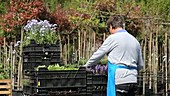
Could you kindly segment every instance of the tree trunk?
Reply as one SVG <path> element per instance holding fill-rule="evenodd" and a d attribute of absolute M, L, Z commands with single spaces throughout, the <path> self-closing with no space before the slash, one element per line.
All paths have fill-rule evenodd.
<path fill-rule="evenodd" d="M 61 40 L 62 42 L 61 38 L 61 34 L 58 32 L 59 39 L 60 51 L 60 58 L 63 59 L 63 52 L 62 45 Z"/>
<path fill-rule="evenodd" d="M 3 59 L 4 68 L 6 68 L 6 62 L 7 58 L 5 57 L 8 57 L 4 54 L 6 54 L 6 38 L 4 38 L 4 42 L 3 49 L 3 54 L 5 55 Z"/>
<path fill-rule="evenodd" d="M 168 54 L 167 56 L 168 50 L 167 52 L 168 41 L 167 43 L 168 39 L 167 40 L 168 36 L 167 31 L 165 34 L 165 48 L 164 46 L 165 50 L 164 48 L 165 52 L 165 85 L 166 89 L 165 87 L 166 95 L 167 96 L 168 96 L 168 68 L 169 70 L 168 65 L 168 56 L 167 58 Z"/>
<path fill-rule="evenodd" d="M 80 59 L 82 59 L 83 55 L 83 33 L 82 35 L 83 30 L 81 30 L 80 38 L 81 36 L 80 41 Z"/>
<path fill-rule="evenodd" d="M 170 35 L 169 33 L 168 39 L 169 37 L 168 42 L 169 42 L 168 45 L 169 50 L 168 55 L 168 57 L 169 67 L 166 68 L 170 68 Z M 168 84 L 169 88 L 166 89 L 170 90 L 170 84 L 169 82 L 169 86 Z M 168 73 L 170 73 L 170 69 L 169 69 Z M 168 74 L 167 73 L 167 75 L 168 75 Z"/>
<path fill-rule="evenodd" d="M 106 37 L 106 33 L 104 31 L 103 36 L 103 41 L 105 41 Z"/>
<path fill-rule="evenodd" d="M 19 61 L 18 65 L 19 63 L 18 68 L 18 90 L 22 90 L 22 86 L 23 88 L 22 83 L 22 56 L 21 58 L 22 54 L 23 49 L 22 51 L 23 45 L 24 44 L 20 44 L 20 50 L 19 57 L 20 55 L 19 60 Z M 24 32 L 23 28 L 21 28 L 21 42 L 23 42 L 23 32 Z"/>
<path fill-rule="evenodd" d="M 158 73 L 159 69 L 158 71 L 158 57 L 159 59 L 158 54 L 158 25 L 155 27 L 157 27 L 156 34 L 155 47 L 156 45 L 155 50 L 155 54 L 156 52 L 155 57 L 155 72 L 154 70 L 155 74 L 155 83 L 154 84 L 155 88 L 155 92 L 156 94 L 158 90 L 157 89 L 157 84 L 158 86 L 157 81 L 158 81 L 157 78 L 159 78 L 158 75 L 159 77 Z"/>
<path fill-rule="evenodd" d="M 88 35 L 88 44 L 87 42 L 88 46 L 88 58 L 87 56 L 88 60 L 90 57 L 90 53 L 91 55 L 90 50 L 91 50 L 90 47 L 91 49 L 90 42 L 90 38 L 91 40 L 90 36 L 90 32 Z"/>
<path fill-rule="evenodd" d="M 146 63 L 146 48 L 147 44 L 146 46 L 147 42 L 147 40 L 146 31 L 145 34 L 144 44 L 143 53 L 144 61 L 144 65 L 143 72 L 144 70 L 143 79 L 143 96 L 145 94 L 145 90 L 146 78 L 146 67 L 145 69 L 146 65 L 145 67 Z"/>
<path fill-rule="evenodd" d="M 81 42 L 80 38 L 81 40 L 80 36 L 81 38 L 80 31 L 79 29 L 78 31 L 78 62 L 80 59 L 80 54 L 81 56 L 80 52 L 81 54 L 80 48 L 81 50 Z"/>
<path fill-rule="evenodd" d="M 152 81 L 151 75 L 152 69 L 151 64 L 152 66 L 152 60 L 151 62 L 152 56 L 152 32 L 150 32 L 150 36 L 149 40 L 150 38 L 149 43 L 149 63 L 148 64 L 150 76 L 149 77 L 149 89 L 151 89 L 152 84 L 151 79 Z"/>
<path fill-rule="evenodd" d="M 68 61 L 70 61 L 70 35 L 68 33 L 67 37 L 68 35 L 67 39 L 68 37 L 68 42 L 67 51 L 67 55 L 68 59 L 67 57 Z M 69 63 L 71 62 L 66 62 Z"/>
<path fill-rule="evenodd" d="M 65 60 L 64 58 L 64 64 L 67 64 L 67 44 L 65 42 L 64 47 L 64 56 Z"/>
<path fill-rule="evenodd" d="M 84 32 L 83 45 L 83 58 L 85 58 L 86 54 L 86 31 Z"/>
<path fill-rule="evenodd" d="M 11 69 L 12 67 L 11 73 L 12 71 L 12 81 L 13 85 L 12 83 L 13 87 L 12 85 L 13 89 L 12 87 L 13 90 L 15 86 L 15 81 L 16 83 L 14 76 L 15 72 L 16 74 L 15 68 L 15 64 L 16 60 L 15 62 L 16 58 L 16 53 L 12 53 L 12 63 L 11 67 L 12 65 Z"/>
<path fill-rule="evenodd" d="M 93 32 L 93 44 L 95 50 L 96 48 L 96 32 Z"/>
<path fill-rule="evenodd" d="M 153 38 L 152 47 L 153 47 L 152 50 L 153 54 L 152 52 L 153 56 L 152 57 L 153 64 L 152 62 L 153 72 L 153 89 L 154 93 L 157 93 L 157 84 L 156 77 L 157 79 L 156 74 L 157 70 L 156 69 L 156 59 L 155 61 L 156 55 L 156 50 L 155 46 L 156 48 L 155 44 L 155 40 Z M 155 88 L 155 86 L 156 86 L 156 87 Z"/>

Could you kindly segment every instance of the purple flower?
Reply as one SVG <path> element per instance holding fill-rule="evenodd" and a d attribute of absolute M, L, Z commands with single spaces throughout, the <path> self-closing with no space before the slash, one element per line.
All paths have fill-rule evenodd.
<path fill-rule="evenodd" d="M 56 27 L 57 29 L 57 24 L 49 24 L 51 23 L 47 20 L 41 20 L 39 21 L 35 19 L 31 19 L 33 20 L 28 20 L 26 26 L 25 24 L 24 29 L 26 32 L 26 38 L 25 42 L 26 42 L 28 41 L 28 43 L 30 39 L 32 39 L 36 40 L 37 43 L 54 43 L 58 38 L 55 33 Z M 40 37 L 43 36 L 43 38 Z M 29 38 L 29 39 L 27 38 L 28 36 Z"/>

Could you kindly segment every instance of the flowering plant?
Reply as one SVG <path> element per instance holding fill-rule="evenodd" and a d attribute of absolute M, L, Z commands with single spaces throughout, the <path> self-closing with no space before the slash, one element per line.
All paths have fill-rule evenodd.
<path fill-rule="evenodd" d="M 24 29 L 26 32 L 25 31 L 26 35 L 24 36 L 24 40 L 26 44 L 26 45 L 30 43 L 30 40 L 34 39 L 37 42 L 35 43 L 42 44 L 52 44 L 56 43 L 56 42 L 58 39 L 58 37 L 55 30 L 57 28 L 57 24 L 50 24 L 49 21 L 45 20 L 44 21 L 40 20 L 40 21 L 33 19 L 28 21 L 26 26 L 24 26 Z"/>

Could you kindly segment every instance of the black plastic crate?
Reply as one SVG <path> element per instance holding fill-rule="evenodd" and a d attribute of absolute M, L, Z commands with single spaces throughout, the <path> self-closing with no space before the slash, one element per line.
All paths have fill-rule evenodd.
<path fill-rule="evenodd" d="M 90 93 L 87 93 L 87 84 L 86 77 L 87 79 L 86 70 L 84 68 L 77 70 L 69 70 L 53 71 L 49 71 L 45 68 L 40 68 L 39 71 L 25 71 L 25 74 L 30 76 L 34 79 L 34 83 L 38 85 L 35 85 L 34 90 L 32 94 L 35 94 L 29 96 L 90 96 Z"/>
<path fill-rule="evenodd" d="M 27 52 L 36 51 L 60 51 L 60 47 L 59 43 L 55 44 L 29 44 L 28 46 L 24 46 L 23 48 L 23 52 Z"/>
<path fill-rule="evenodd" d="M 84 70 L 63 70 L 61 71 L 39 71 L 37 74 L 37 78 L 39 83 L 40 81 L 40 86 L 43 87 L 51 86 L 56 87 L 54 86 L 61 87 L 79 87 L 83 86 L 81 87 L 85 86 L 86 88 L 86 71 Z"/>
<path fill-rule="evenodd" d="M 35 69 L 39 66 L 46 65 L 44 66 L 48 66 L 52 63 L 50 62 L 43 62 L 45 63 L 41 62 L 34 62 L 28 61 L 30 62 L 24 62 L 23 65 L 23 70 L 26 71 L 30 71 L 37 70 Z"/>
<path fill-rule="evenodd" d="M 23 62 L 30 62 L 28 61 L 35 62 L 42 62 L 42 58 L 43 60 L 42 56 L 23 56 Z"/>
<path fill-rule="evenodd" d="M 29 58 L 24 58 L 23 63 L 23 70 L 35 70 L 35 68 L 37 68 L 39 66 L 44 65 L 48 67 L 49 65 L 54 64 L 61 64 L 61 62 L 60 58 L 52 58 L 48 59 L 50 58 L 45 59 L 37 58 L 39 59 L 35 58 L 31 58 L 27 59 Z"/>
<path fill-rule="evenodd" d="M 88 72 L 87 77 L 87 93 L 91 93 L 91 96 L 106 96 L 107 82 L 107 75 L 98 75 L 91 73 L 93 72 Z"/>
<path fill-rule="evenodd" d="M 106 91 L 100 90 L 102 91 L 98 91 L 94 90 L 93 92 L 92 90 L 92 96 L 107 96 L 107 95 Z"/>
<path fill-rule="evenodd" d="M 107 76 L 105 75 L 93 75 L 92 80 L 93 85 L 106 85 L 107 83 Z"/>
<path fill-rule="evenodd" d="M 86 96 L 87 95 L 86 91 L 86 87 L 78 88 L 74 87 L 72 88 L 66 87 L 68 88 L 64 88 L 60 87 L 62 88 L 54 87 L 37 87 L 37 93 L 35 93 L 39 96 L 39 95 L 43 95 L 58 96 L 83 96 L 81 95 Z"/>

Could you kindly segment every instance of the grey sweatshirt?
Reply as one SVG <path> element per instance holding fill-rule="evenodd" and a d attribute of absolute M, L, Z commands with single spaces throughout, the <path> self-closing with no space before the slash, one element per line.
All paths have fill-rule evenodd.
<path fill-rule="evenodd" d="M 125 30 L 119 30 L 125 32 L 119 32 L 119 31 L 114 34 L 112 34 L 104 41 L 102 45 L 91 57 L 85 65 L 86 66 L 91 66 L 99 62 L 105 54 L 108 56 L 108 61 L 109 61 L 113 64 L 118 64 L 130 66 L 136 67 L 139 69 L 141 69 L 143 66 L 144 65 L 142 56 L 141 51 L 140 45 L 136 38 L 134 37 Z M 120 84 L 129 83 L 137 83 L 137 80 L 138 70 L 134 69 L 130 70 L 128 69 L 124 69 L 125 68 L 121 69 L 117 69 L 115 75 L 115 79 L 116 85 Z"/>

